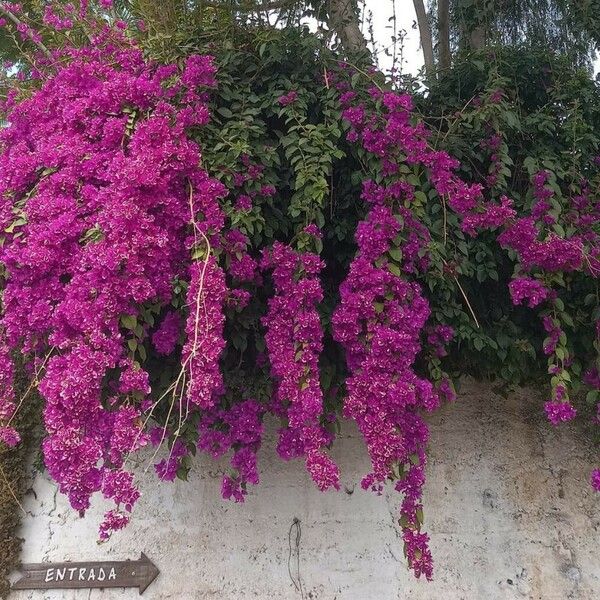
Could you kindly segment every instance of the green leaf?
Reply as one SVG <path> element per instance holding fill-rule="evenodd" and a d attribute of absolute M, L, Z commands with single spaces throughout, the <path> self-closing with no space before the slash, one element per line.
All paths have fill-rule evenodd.
<path fill-rule="evenodd" d="M 393 263 L 388 263 L 388 270 L 394 275 L 401 278 L 402 274 L 401 269 L 395 264 Z"/>
<path fill-rule="evenodd" d="M 126 328 L 127 329 L 133 330 L 136 328 L 137 324 L 137 320 L 136 316 L 130 315 L 122 315 L 120 321 L 122 326 Z"/>
<path fill-rule="evenodd" d="M 419 508 L 421 509 L 417 509 L 416 514 L 416 518 L 419 525 L 422 525 L 424 522 L 424 516 L 423 509 Z"/>
<path fill-rule="evenodd" d="M 388 250 L 388 254 L 396 261 L 399 263 L 402 261 L 403 254 L 400 248 L 396 247 L 393 247 Z"/>

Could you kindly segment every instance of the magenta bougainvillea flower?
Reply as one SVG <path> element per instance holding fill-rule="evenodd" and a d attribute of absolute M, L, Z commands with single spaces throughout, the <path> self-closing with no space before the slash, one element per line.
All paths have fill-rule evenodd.
<path fill-rule="evenodd" d="M 21 343 L 25 352 L 48 358 L 39 387 L 45 401 L 44 419 L 48 435 L 43 444 L 46 466 L 75 509 L 83 512 L 89 507 L 90 495 L 99 490 L 128 513 L 139 495 L 124 464 L 127 455 L 145 445 L 148 439 L 141 429 L 142 406 L 150 391 L 148 375 L 131 349 L 141 345 L 148 331 L 136 318 L 140 306 L 147 302 L 169 303 L 173 278 L 186 276 L 187 239 L 190 221 L 189 188 L 199 198 L 195 210 L 208 209 L 225 191 L 198 168 L 199 148 L 186 137 L 185 126 L 207 122 L 199 86 L 213 86 L 215 70 L 210 57 L 189 57 L 179 80 L 172 80 L 173 70 L 146 63 L 137 47 L 114 44 L 109 35 L 94 47 L 64 51 L 64 65 L 31 96 L 9 112 L 11 126 L 0 132 L 0 187 L 4 201 L 0 209 L 0 219 L 7 232 L 0 256 L 7 271 L 2 322 L 4 338 L 0 372 L 2 421 L 9 422 L 13 410 L 12 369 L 7 349 Z M 215 386 L 219 381 L 218 358 L 221 346 L 216 341 L 222 335 L 224 283 L 213 261 L 209 261 L 201 305 L 214 304 L 214 312 L 202 312 L 199 325 L 207 331 L 207 318 L 214 323 L 213 358 L 194 353 L 190 325 L 184 355 L 189 355 L 188 401 L 209 405 Z M 159 352 L 172 353 L 179 335 L 179 322 L 168 314 L 153 338 Z M 103 385 L 108 373 L 121 371 L 109 403 L 102 402 Z M 124 520 L 110 512 L 110 521 L 102 526 L 103 536 Z M 201 267 L 193 263 L 190 302 L 195 301 L 195 282 Z M 12 444 L 18 439 L 8 426 L 2 426 L 3 441 Z M 206 226 L 204 236 L 211 235 L 220 218 Z M 177 108 L 171 100 L 176 93 L 185 97 Z M 48 110 L 48 106 L 61 106 L 61 111 Z"/>
<path fill-rule="evenodd" d="M 323 334 L 317 306 L 323 299 L 321 284 L 318 276 L 324 265 L 318 255 L 308 252 L 301 253 L 281 243 L 276 243 L 264 252 L 262 264 L 263 269 L 271 270 L 276 294 L 269 300 L 269 311 L 262 321 L 267 331 L 265 336 L 273 378 L 276 384 L 272 409 L 274 413 L 287 419 L 289 425 L 281 431 L 277 451 L 282 458 L 287 459 L 302 456 L 306 457 L 306 466 L 317 486 L 323 491 L 331 487 L 339 488 L 339 475 L 337 467 L 323 448 L 331 443 L 332 439 L 320 422 L 323 412 L 323 396 L 320 384 L 319 356 L 323 348 L 322 342 Z M 319 235 L 317 228 L 309 227 L 307 232 L 311 235 Z"/>

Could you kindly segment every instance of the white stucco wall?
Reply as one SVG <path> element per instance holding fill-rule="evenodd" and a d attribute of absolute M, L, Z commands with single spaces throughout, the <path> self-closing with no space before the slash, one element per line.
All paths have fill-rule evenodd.
<path fill-rule="evenodd" d="M 23 562 L 138 558 L 143 550 L 162 571 L 143 598 L 194 600 L 302 599 L 288 575 L 288 532 L 295 517 L 301 521 L 300 574 L 305 600 L 477 600 L 518 599 L 555 600 L 600 598 L 600 496 L 593 493 L 587 483 L 595 452 L 572 424 L 554 430 L 541 416 L 541 399 L 524 392 L 505 400 L 481 385 L 467 382 L 456 404 L 447 406 L 431 418 L 432 435 L 425 515 L 436 566 L 435 582 L 416 581 L 406 569 L 396 525 L 398 499 L 393 491 L 381 498 L 362 491 L 357 483 L 368 467 L 363 445 L 354 428 L 347 425 L 333 452 L 342 470 L 345 492 L 321 494 L 314 488 L 300 463 L 287 464 L 274 457 L 273 436 L 269 436 L 262 453 L 262 485 L 252 490 L 243 506 L 220 500 L 220 473 L 214 463 L 199 461 L 187 483 L 162 484 L 139 466 L 142 496 L 131 525 L 105 545 L 96 544 L 96 529 L 104 508 L 98 503 L 85 519 L 79 519 L 43 475 L 36 476 L 25 502 Z M 12 592 L 13 600 L 135 598 L 137 589 L 97 591 Z M 292 556 L 291 573 L 297 578 L 296 555 Z"/>

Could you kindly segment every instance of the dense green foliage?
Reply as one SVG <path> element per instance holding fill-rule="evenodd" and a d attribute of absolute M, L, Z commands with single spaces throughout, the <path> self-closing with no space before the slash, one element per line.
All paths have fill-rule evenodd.
<path fill-rule="evenodd" d="M 590 179 L 592 190 L 598 186 L 598 165 L 594 160 L 600 148 L 600 100 L 597 84 L 585 69 L 574 69 L 567 58 L 544 51 L 535 52 L 528 48 L 497 47 L 469 56 L 440 81 L 422 101 L 422 112 L 437 132 L 437 141 L 447 148 L 461 161 L 461 171 L 466 179 L 482 181 L 491 169 L 489 152 L 479 146 L 481 141 L 495 133 L 501 135 L 502 143 L 498 152 L 501 168 L 493 193 L 496 197 L 505 194 L 513 198 L 522 213 L 530 211 L 533 204 L 531 179 L 542 168 L 551 172 L 557 210 L 564 206 L 568 197 L 580 191 L 582 179 Z M 499 248 L 490 237 L 483 235 L 456 249 L 453 258 L 460 263 L 459 272 L 465 277 L 464 286 L 482 325 L 481 331 L 473 328 L 467 314 L 461 314 L 462 326 L 458 328 L 467 343 L 467 351 L 475 371 L 501 377 L 507 384 L 530 383 L 545 374 L 546 366 L 540 355 L 543 332 L 538 321 L 531 318 L 531 309 L 512 306 L 505 283 L 514 270 L 514 257 Z M 579 350 L 591 348 L 593 343 L 593 320 L 599 316 L 590 312 L 591 294 L 597 294 L 597 282 L 588 278 L 557 278 L 567 308 L 564 319 L 570 329 L 578 331 L 572 341 Z M 489 102 L 490 96 L 501 90 L 501 101 Z M 449 230 L 451 239 L 458 228 L 450 221 Z M 576 363 L 573 367 L 579 375 L 583 366 Z"/>
<path fill-rule="evenodd" d="M 474 41 L 472 36 L 475 31 L 480 41 L 487 45 L 517 46 L 525 44 L 532 50 L 550 49 L 560 54 L 572 64 L 580 66 L 589 66 L 595 57 L 597 45 L 600 37 L 599 3 L 595 0 L 579 0 L 574 2 L 570 0 L 450 0 L 449 5 L 451 28 L 451 39 L 454 49 L 470 49 Z M 433 18 L 438 2 L 435 0 L 429 3 L 430 13 Z"/>
<path fill-rule="evenodd" d="M 334 110 L 334 95 L 315 74 L 332 67 L 333 59 L 319 45 L 315 38 L 292 29 L 247 37 L 245 45 L 217 52 L 220 85 L 215 105 L 218 121 L 204 135 L 206 166 L 229 164 L 233 172 L 242 153 L 266 158 L 272 180 L 278 189 L 286 188 L 290 205 L 318 197 L 323 208 L 317 218 L 321 224 L 327 223 L 324 250 L 331 275 L 330 304 L 325 313 L 330 313 L 337 300 L 334 291 L 354 252 L 352 234 L 365 209 L 357 199 L 368 166 L 348 157 L 338 126 L 331 118 Z M 597 178 L 597 165 L 592 161 L 598 152 L 600 107 L 597 85 L 584 69 L 574 71 L 566 60 L 545 52 L 499 48 L 470 56 L 417 101 L 420 111 L 434 132 L 433 145 L 446 148 L 461 161 L 461 172 L 466 181 L 483 181 L 490 167 L 489 154 L 479 144 L 496 131 L 502 136 L 500 175 L 491 195 L 496 198 L 507 193 L 525 213 L 532 205 L 531 177 L 540 169 L 551 170 L 559 204 L 578 189 L 580 178 Z M 448 361 L 454 370 L 501 380 L 502 387 L 539 382 L 548 371 L 541 349 L 544 333 L 539 321 L 532 318 L 531 309 L 513 306 L 506 286 L 515 268 L 514 256 L 499 247 L 491 233 L 472 238 L 460 232 L 457 216 L 446 210 L 431 190 L 429 202 L 423 202 L 423 215 L 432 234 L 438 268 L 429 272 L 425 283 L 437 320 L 450 323 L 458 333 L 458 343 L 453 346 Z M 596 289 L 593 280 L 564 282 L 564 300 L 573 312 L 564 318 L 589 325 L 582 338 L 573 340 L 581 349 L 592 345 L 591 315 L 580 305 Z M 253 223 L 251 214 L 242 226 L 258 246 L 270 237 L 282 237 L 292 224 L 281 218 L 289 206 L 268 207 L 259 223 Z M 276 105 L 276 99 L 291 88 L 302 89 L 300 108 L 291 116 Z M 417 170 L 408 177 L 428 194 L 424 172 Z M 489 103 L 489 96 L 501 89 L 502 101 Z M 241 345 L 246 349 L 248 332 L 239 331 Z M 279 152 L 265 152 L 265 147 L 279 148 Z M 356 77 L 357 88 L 365 83 Z"/>

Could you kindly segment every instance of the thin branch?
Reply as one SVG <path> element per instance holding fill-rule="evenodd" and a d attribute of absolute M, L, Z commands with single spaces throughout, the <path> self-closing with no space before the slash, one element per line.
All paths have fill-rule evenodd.
<path fill-rule="evenodd" d="M 11 12 L 0 5 L 0 12 L 6 16 L 10 20 L 18 27 L 25 24 L 17 17 Z M 47 47 L 40 41 L 35 40 L 30 38 L 32 42 L 38 49 L 46 55 L 46 57 L 51 58 L 51 54 Z"/>
<path fill-rule="evenodd" d="M 453 277 L 463 297 L 472 316 L 474 320 L 475 324 L 477 328 L 481 328 L 475 313 L 471 304 L 466 294 L 457 277 L 454 274 Z"/>
<path fill-rule="evenodd" d="M 236 10 L 248 12 L 259 11 L 264 11 L 279 10 L 289 8 L 294 4 L 296 0 L 272 0 L 274 1 L 258 3 L 254 6 L 242 7 L 236 7 Z M 203 1 L 203 6 L 214 8 L 230 8 L 222 2 L 208 0 Z"/>

